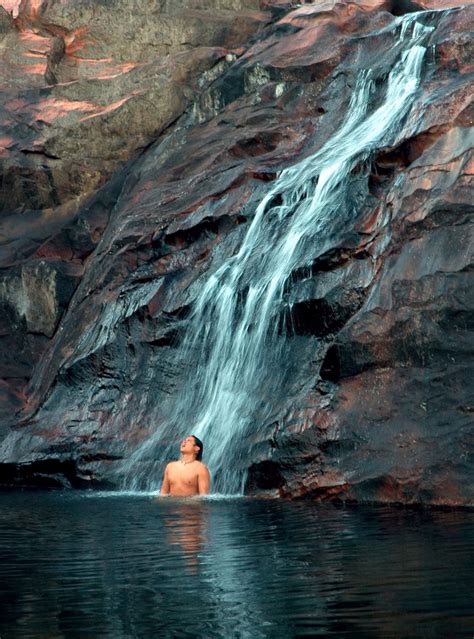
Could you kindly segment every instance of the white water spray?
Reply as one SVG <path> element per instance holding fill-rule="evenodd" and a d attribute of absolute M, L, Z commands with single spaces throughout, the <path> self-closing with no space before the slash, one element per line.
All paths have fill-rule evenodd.
<path fill-rule="evenodd" d="M 399 58 L 388 77 L 384 101 L 369 114 L 373 86 L 371 70 L 361 72 L 344 122 L 338 131 L 317 153 L 282 171 L 258 207 L 239 251 L 210 276 L 200 292 L 187 323 L 187 332 L 177 355 L 184 364 L 197 361 L 196 369 L 190 370 L 185 393 L 177 398 L 167 424 L 160 424 L 155 434 L 142 445 L 129 460 L 125 484 L 126 488 L 154 490 L 158 487 L 165 461 L 175 458 L 181 436 L 192 432 L 204 441 L 206 461 L 214 479 L 213 489 L 225 493 L 241 492 L 245 475 L 246 443 L 253 430 L 262 425 L 272 412 L 272 397 L 281 388 L 279 377 L 284 375 L 284 352 L 280 318 L 284 307 L 285 287 L 293 271 L 312 262 L 326 239 L 342 231 L 354 215 L 347 194 L 350 171 L 375 150 L 393 142 L 402 120 L 411 107 L 420 82 L 426 40 L 432 28 L 418 23 L 419 13 L 399 18 L 394 29 L 399 29 L 399 40 L 393 45 L 400 49 Z M 160 440 L 175 442 L 172 448 L 167 448 L 153 466 L 140 464 L 143 460 L 153 458 Z"/>

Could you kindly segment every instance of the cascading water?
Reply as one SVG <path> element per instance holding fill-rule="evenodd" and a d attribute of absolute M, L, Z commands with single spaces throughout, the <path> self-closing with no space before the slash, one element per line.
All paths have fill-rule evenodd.
<path fill-rule="evenodd" d="M 205 442 L 205 460 L 210 467 L 214 492 L 233 493 L 241 492 L 245 474 L 246 441 L 253 429 L 263 424 L 271 411 L 271 399 L 279 390 L 285 366 L 285 351 L 280 319 L 285 305 L 285 288 L 293 271 L 312 262 L 327 237 L 342 231 L 356 212 L 348 197 L 349 176 L 355 165 L 366 160 L 375 149 L 392 144 L 412 104 L 420 81 L 427 40 L 433 28 L 419 22 L 422 12 L 398 19 L 392 29 L 399 31 L 394 46 L 399 52 L 398 59 L 387 79 L 384 101 L 370 113 L 370 99 L 373 94 L 372 72 L 368 69 L 360 73 L 345 121 L 337 132 L 317 153 L 282 171 L 258 207 L 239 251 L 209 277 L 193 307 L 178 356 L 183 363 L 197 361 L 196 369 L 190 370 L 185 393 L 177 397 L 167 423 L 161 423 L 155 434 L 139 447 L 129 461 L 124 484 L 127 488 L 152 490 L 158 487 L 165 462 L 176 457 L 179 439 L 191 431 Z M 153 465 L 141 466 L 143 460 L 155 457 L 160 440 L 175 442 L 172 447 L 167 447 Z"/>

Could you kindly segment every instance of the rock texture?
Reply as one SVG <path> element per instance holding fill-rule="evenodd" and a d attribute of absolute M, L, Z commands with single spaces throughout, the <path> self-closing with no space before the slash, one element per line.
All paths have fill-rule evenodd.
<path fill-rule="evenodd" d="M 4 485 L 97 486 L 117 483 L 120 464 L 160 422 L 163 406 L 184 389 L 183 372 L 176 364 L 176 352 L 186 327 L 186 314 L 207 273 L 235 251 L 259 201 L 278 171 L 319 148 L 336 129 L 347 107 L 358 68 L 373 67 L 380 78 L 392 65 L 389 26 L 401 13 L 456 5 L 434 0 L 364 0 L 340 3 L 330 0 L 293 7 L 291 2 L 227 0 L 174 2 L 22 0 L 21 5 L 4 2 L 0 13 L 1 99 L 0 336 L 0 483 Z M 473 336 L 472 195 L 472 5 L 432 16 L 438 23 L 420 94 L 406 127 L 406 138 L 395 148 L 384 149 L 353 178 L 359 207 L 355 225 L 327 247 L 312 267 L 293 274 L 289 297 L 294 309 L 292 328 L 282 326 L 292 344 L 292 376 L 285 395 L 275 399 L 274 420 L 256 426 L 246 492 L 321 499 L 472 507 Z"/>

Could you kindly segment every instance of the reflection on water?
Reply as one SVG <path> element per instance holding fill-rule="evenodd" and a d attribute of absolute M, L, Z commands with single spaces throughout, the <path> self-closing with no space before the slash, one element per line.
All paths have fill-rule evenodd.
<path fill-rule="evenodd" d="M 172 504 L 172 508 L 168 509 L 164 524 L 166 528 L 166 544 L 169 546 L 177 545 L 181 552 L 184 564 L 184 571 L 193 574 L 197 574 L 197 568 L 199 564 L 199 557 L 206 539 L 205 534 L 205 525 L 208 518 L 208 504 L 199 500 L 194 500 L 184 499 L 175 501 L 178 503 Z"/>
<path fill-rule="evenodd" d="M 200 637 L 211 638 L 334 637 L 400 639 L 473 637 L 474 620 L 472 612 L 472 540 L 474 512 L 409 511 L 385 508 L 339 509 L 311 504 L 245 500 L 183 500 L 113 496 L 107 499 L 75 493 L 18 493 L 0 495 L 0 635 L 2 639 L 84 637 Z"/>

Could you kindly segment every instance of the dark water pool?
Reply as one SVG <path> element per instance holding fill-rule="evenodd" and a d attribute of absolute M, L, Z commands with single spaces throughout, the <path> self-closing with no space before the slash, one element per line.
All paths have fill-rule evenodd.
<path fill-rule="evenodd" d="M 0 637 L 46 639 L 68 637 L 154 637 L 257 638 L 300 637 L 450 639 L 474 636 L 472 551 L 474 512 L 411 511 L 386 508 L 340 508 L 303 503 L 286 503 L 240 499 L 218 500 L 178 500 L 131 496 L 105 496 L 74 493 L 9 493 L 0 495 Z"/>

